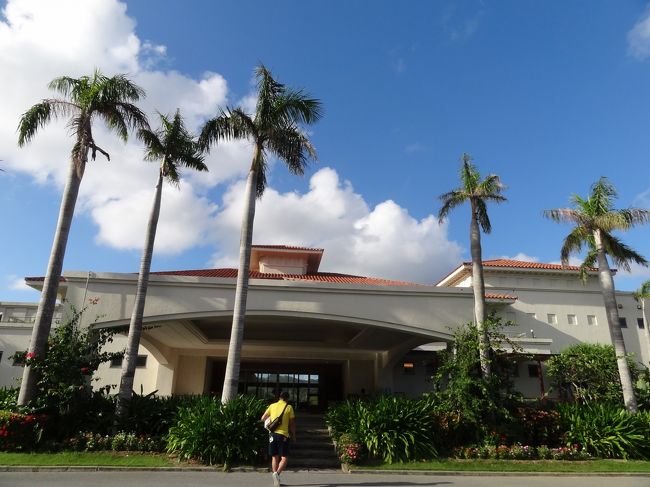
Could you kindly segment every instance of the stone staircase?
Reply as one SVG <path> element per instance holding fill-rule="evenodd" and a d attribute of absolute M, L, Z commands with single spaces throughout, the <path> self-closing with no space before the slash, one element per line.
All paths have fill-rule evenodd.
<path fill-rule="evenodd" d="M 291 445 L 291 449 L 288 466 L 289 470 L 320 469 L 341 469 L 341 464 L 338 458 L 328 431 L 324 418 L 322 414 L 307 413 L 298 411 L 296 420 L 297 434 L 297 442 Z"/>

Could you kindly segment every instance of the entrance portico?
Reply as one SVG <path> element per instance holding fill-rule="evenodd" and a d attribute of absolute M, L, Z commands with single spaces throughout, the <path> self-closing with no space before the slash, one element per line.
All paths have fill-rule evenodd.
<path fill-rule="evenodd" d="M 471 320 L 472 290 L 459 288 L 439 288 L 404 282 L 317 272 L 322 250 L 272 246 L 254 247 L 242 355 L 242 387 L 263 391 L 259 374 L 276 374 L 278 384 L 289 384 L 287 376 L 292 373 L 298 401 L 314 407 L 355 393 L 393 390 L 393 367 L 407 352 L 425 343 L 449 341 L 452 327 Z M 230 332 L 236 273 L 236 269 L 209 269 L 152 273 L 144 313 L 143 346 L 155 357 L 157 364 L 148 382 L 159 394 L 219 392 L 219 366 L 226 359 Z M 96 315 L 100 317 L 94 327 L 128 327 L 137 279 L 136 274 L 94 273 L 90 279 L 87 272 L 67 272 L 63 285 L 66 301 L 81 309 L 85 296 L 97 303 L 85 312 L 84 325 L 92 324 Z"/>

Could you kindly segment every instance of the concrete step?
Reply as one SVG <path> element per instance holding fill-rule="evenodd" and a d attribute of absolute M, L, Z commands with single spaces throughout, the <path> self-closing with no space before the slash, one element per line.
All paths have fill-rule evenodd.
<path fill-rule="evenodd" d="M 341 467 L 341 463 L 337 458 L 331 459 L 315 458 L 301 458 L 289 456 L 288 469 L 315 468 L 330 469 L 334 468 L 339 470 Z"/>

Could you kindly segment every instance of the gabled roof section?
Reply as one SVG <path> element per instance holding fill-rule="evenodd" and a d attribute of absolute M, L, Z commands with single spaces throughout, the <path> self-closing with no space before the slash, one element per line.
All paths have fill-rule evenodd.
<path fill-rule="evenodd" d="M 261 261 L 270 259 L 293 258 L 304 262 L 304 269 L 307 274 L 313 274 L 318 272 L 324 249 L 320 248 L 312 248 L 296 246 L 278 245 L 252 245 L 251 249 L 250 266 L 250 270 L 261 271 Z"/>
<path fill-rule="evenodd" d="M 515 260 L 509 259 L 493 259 L 483 261 L 484 270 L 497 270 L 531 272 L 552 273 L 556 272 L 561 273 L 570 273 L 574 274 L 580 272 L 580 267 L 571 265 L 564 266 L 557 264 Z M 471 275 L 472 267 L 472 262 L 464 262 L 439 281 L 435 286 L 442 287 L 450 287 L 455 286 L 458 282 Z M 597 273 L 598 268 L 591 268 L 588 273 Z M 616 273 L 615 268 L 611 272 Z"/>

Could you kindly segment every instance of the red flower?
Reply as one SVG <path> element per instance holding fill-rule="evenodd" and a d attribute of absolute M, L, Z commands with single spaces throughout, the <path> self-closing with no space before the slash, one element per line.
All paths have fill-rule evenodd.
<path fill-rule="evenodd" d="M 34 352 L 30 352 L 26 354 L 26 359 L 31 359 L 35 357 L 35 353 Z"/>

